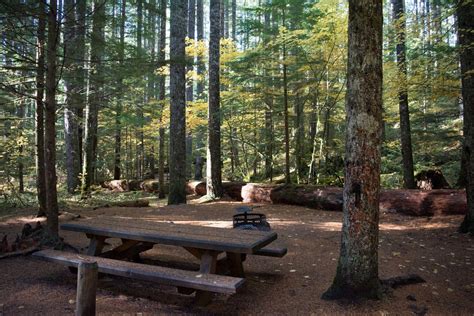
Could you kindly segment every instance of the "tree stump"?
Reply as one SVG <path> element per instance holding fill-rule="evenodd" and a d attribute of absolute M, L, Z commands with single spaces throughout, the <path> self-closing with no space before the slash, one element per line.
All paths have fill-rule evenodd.
<path fill-rule="evenodd" d="M 440 170 L 436 169 L 437 170 L 424 170 L 419 173 L 415 176 L 416 184 L 418 189 L 426 190 L 441 189 L 451 189 L 449 184 Z"/>

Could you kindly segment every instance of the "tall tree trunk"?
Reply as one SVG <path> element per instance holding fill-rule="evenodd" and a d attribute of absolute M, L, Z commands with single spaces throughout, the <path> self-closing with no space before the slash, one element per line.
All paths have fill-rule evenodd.
<path fill-rule="evenodd" d="M 117 180 L 121 178 L 121 124 L 122 104 L 121 100 L 123 95 L 121 91 L 123 84 L 123 79 L 121 75 L 118 81 L 118 88 L 119 90 L 118 95 L 119 100 L 117 100 L 116 112 L 115 123 L 115 131 L 114 162 L 114 179 Z M 123 65 L 124 61 L 125 47 L 125 33 L 126 11 L 126 0 L 121 0 L 120 36 L 119 59 L 120 65 Z"/>
<path fill-rule="evenodd" d="M 194 40 L 195 40 L 195 31 L 196 21 L 195 17 L 196 9 L 196 4 L 195 0 L 189 0 L 188 13 L 188 29 L 187 34 L 189 39 Z M 192 78 L 188 81 L 188 86 L 186 90 L 186 100 L 189 101 L 193 101 L 193 82 Z M 194 69 L 194 55 L 192 58 L 192 63 L 187 66 L 187 72 L 192 72 Z"/>
<path fill-rule="evenodd" d="M 158 194 L 159 198 L 165 198 L 164 170 L 165 148 L 165 130 L 163 126 L 163 117 L 164 105 L 166 93 L 165 89 L 166 79 L 164 75 L 160 75 L 158 79 L 159 96 L 160 108 L 160 117 L 159 140 L 159 150 L 158 157 L 159 161 L 158 168 L 158 172 L 159 190 Z M 160 35 L 158 51 L 158 59 L 159 63 L 163 63 L 165 59 L 166 37 L 167 5 L 167 0 L 160 0 Z"/>
<path fill-rule="evenodd" d="M 148 23 L 148 50 L 151 56 L 151 64 L 155 65 L 156 61 L 156 31 L 157 17 L 156 13 L 157 5 L 156 0 L 150 0 L 149 4 Z M 148 100 L 156 99 L 156 83 L 155 66 L 151 67 L 150 67 L 148 75 Z M 153 179 L 155 176 L 154 150 L 154 146 L 152 143 L 150 152 L 147 156 L 147 160 L 149 165 L 150 175 Z M 150 118 L 147 118 L 147 122 L 149 122 Z"/>
<path fill-rule="evenodd" d="M 265 103 L 266 107 L 265 112 L 265 178 L 272 181 L 273 175 L 273 104 L 274 102 L 272 93 L 267 93 L 265 97 Z M 264 23 L 265 31 L 268 35 L 271 31 L 271 18 L 270 11 L 266 9 L 264 16 Z M 269 89 L 273 89 L 273 79 L 271 71 L 264 69 L 264 78 L 270 82 Z M 264 37 L 264 43 L 268 43 L 269 37 Z M 266 0 L 266 4 L 267 6 L 271 4 L 271 0 Z M 235 26 L 235 22 L 233 19 L 233 29 Z M 233 0 L 233 5 L 235 4 L 235 0 Z M 270 75 L 271 79 L 267 79 Z M 233 31 L 233 37 L 234 35 L 234 29 Z"/>
<path fill-rule="evenodd" d="M 461 51 L 460 55 L 462 86 L 462 91 L 464 115 L 463 114 L 464 124 L 464 137 L 463 150 L 465 154 L 466 164 L 466 169 L 467 181 L 466 192 L 468 207 L 468 211 L 460 227 L 460 232 L 465 233 L 470 232 L 474 234 L 474 78 L 473 74 L 474 68 L 474 4 L 468 0 L 461 0 L 458 5 L 457 13 L 458 21 L 458 31 L 459 43 Z"/>
<path fill-rule="evenodd" d="M 84 115 L 84 109 L 86 105 L 86 91 L 87 89 L 85 64 L 86 54 L 85 38 L 86 36 L 86 17 L 87 1 L 76 1 L 76 27 L 75 34 L 76 32 L 74 48 L 77 59 L 76 63 L 77 67 L 75 67 L 75 81 L 77 85 L 78 93 L 78 100 L 75 108 L 77 121 L 77 138 L 79 157 L 79 170 L 82 170 L 83 164 L 83 160 L 82 151 L 83 147 Z"/>
<path fill-rule="evenodd" d="M 46 194 L 46 201 L 47 227 L 51 234 L 58 235 L 58 214 L 56 164 L 56 130 L 55 126 L 56 120 L 56 72 L 57 68 L 56 61 L 56 55 L 59 37 L 59 24 L 57 20 L 57 3 L 53 1 L 49 4 L 48 25 L 47 48 L 47 69 L 45 86 L 46 90 L 45 115 L 45 133 L 44 138 L 45 156 Z"/>
<path fill-rule="evenodd" d="M 189 39 L 194 40 L 196 39 L 195 35 L 196 19 L 196 0 L 189 0 L 188 11 L 188 29 L 187 33 Z M 187 177 L 191 179 L 193 175 L 192 174 L 193 155 L 192 136 L 191 131 L 189 131 L 186 137 L 186 161 Z M 192 76 L 188 82 L 188 86 L 186 90 L 186 100 L 191 103 L 194 99 L 194 89 Z M 187 72 L 194 72 L 194 65 L 195 59 L 193 54 L 187 68 Z"/>
<path fill-rule="evenodd" d="M 336 275 L 332 285 L 322 296 L 326 299 L 333 299 L 345 297 L 357 297 L 380 298 L 380 283 L 378 275 L 378 233 L 379 211 L 380 168 L 382 125 L 382 29 L 383 21 L 382 0 L 349 0 L 347 95 L 346 93 L 346 134 L 345 179 L 343 195 L 343 222 L 340 255 Z"/>
<path fill-rule="evenodd" d="M 44 133 L 44 91 L 45 55 L 45 36 L 46 22 L 45 3 L 41 1 L 39 4 L 38 20 L 37 39 L 37 51 L 36 94 L 36 113 L 35 117 L 36 131 L 36 174 L 37 178 L 36 182 L 39 207 L 38 216 L 45 216 L 47 207 L 46 202 L 45 162 Z"/>
<path fill-rule="evenodd" d="M 225 37 L 225 14 L 224 10 L 225 4 L 225 0 L 220 0 L 220 19 L 219 17 L 220 24 L 219 29 L 220 37 L 223 38 Z"/>
<path fill-rule="evenodd" d="M 237 27 L 236 29 L 237 9 L 236 0 L 231 0 L 232 2 L 232 39 L 235 43 L 237 39 L 236 40 Z"/>
<path fill-rule="evenodd" d="M 19 183 L 18 190 L 19 193 L 24 193 L 24 162 L 23 164 L 24 156 L 24 146 L 21 142 L 18 147 L 18 163 L 17 167 L 18 175 L 17 173 Z M 26 105 L 24 100 L 22 100 L 17 109 L 17 115 L 20 120 L 20 124 L 19 125 L 21 136 L 23 136 L 24 135 L 23 130 L 25 129 L 24 125 L 25 113 L 25 107 Z"/>
<path fill-rule="evenodd" d="M 301 183 L 304 178 L 305 168 L 306 166 L 304 162 L 304 109 L 304 105 L 301 95 L 296 94 L 294 104 L 294 126 L 295 148 L 295 166 L 297 179 L 297 183 Z"/>
<path fill-rule="evenodd" d="M 290 168 L 290 157 L 289 134 L 289 125 L 288 102 L 288 85 L 287 72 L 286 57 L 287 53 L 285 44 L 283 44 L 283 91 L 284 115 L 284 132 L 285 138 L 284 136 L 285 146 L 285 183 L 289 184 L 291 183 Z"/>
<path fill-rule="evenodd" d="M 73 0 L 66 0 L 64 5 L 65 11 L 64 49 L 64 64 L 65 74 L 64 78 L 66 91 L 66 104 L 64 110 L 65 149 L 66 159 L 66 166 L 67 180 L 66 178 L 67 189 L 69 193 L 74 193 L 79 184 L 80 164 L 80 157 L 78 131 L 78 122 L 76 114 L 76 108 L 79 107 L 80 98 L 78 96 L 79 88 L 76 82 L 76 72 L 75 68 L 79 66 L 76 54 L 76 47 L 74 47 L 76 34 L 75 29 L 76 18 L 75 13 L 76 8 Z"/>
<path fill-rule="evenodd" d="M 207 195 L 212 198 L 221 198 L 223 193 L 221 174 L 221 154 L 220 121 L 220 56 L 220 29 L 221 25 L 220 20 L 221 15 L 220 0 L 210 0 L 210 29 L 209 52 L 209 76 L 208 109 L 208 134 L 206 176 L 207 178 L 206 184 L 207 190 Z"/>
<path fill-rule="evenodd" d="M 398 96 L 399 102 L 400 124 L 401 148 L 403 169 L 404 187 L 408 189 L 412 189 L 416 188 L 414 178 L 411 136 L 410 121 L 408 101 L 407 80 L 406 49 L 405 40 L 406 26 L 405 7 L 404 0 L 392 0 L 393 8 L 393 19 L 397 28 L 396 49 L 398 70 L 399 86 Z"/>
<path fill-rule="evenodd" d="M 187 0 L 171 0 L 170 19 L 170 54 L 171 58 L 170 75 L 170 97 L 171 101 L 170 108 L 170 153 L 169 157 L 170 181 L 170 186 L 168 200 L 168 204 L 175 204 L 186 203 L 186 194 L 185 190 L 186 178 L 186 127 L 185 114 L 186 96 L 185 67 L 185 46 L 187 11 Z"/>
<path fill-rule="evenodd" d="M 144 135 L 143 131 L 144 113 L 144 102 L 140 102 L 137 104 L 138 108 L 139 125 L 137 133 L 137 138 L 139 141 L 136 147 L 136 178 L 140 179 L 143 175 L 144 149 Z M 142 58 L 144 53 L 143 48 L 143 0 L 137 0 L 137 48 L 136 55 L 138 61 Z"/>
<path fill-rule="evenodd" d="M 225 38 L 229 38 L 229 23 L 230 25 L 229 16 L 229 0 L 225 0 L 224 3 L 224 20 L 225 18 L 224 27 L 224 34 Z"/>
<path fill-rule="evenodd" d="M 84 153 L 83 178 L 82 187 L 82 196 L 88 196 L 90 187 L 93 182 L 96 165 L 98 119 L 99 108 L 104 102 L 104 76 L 102 63 L 105 47 L 105 42 L 104 31 L 106 22 L 105 5 L 105 0 L 94 0 L 94 12 L 92 20 L 91 47 L 91 52 L 90 95 L 86 110 L 85 148 Z"/>
<path fill-rule="evenodd" d="M 201 42 L 204 38 L 204 17 L 203 0 L 197 0 L 196 20 L 197 40 Z M 197 59 L 197 73 L 200 79 L 197 81 L 196 92 L 197 98 L 201 99 L 205 96 L 202 95 L 204 91 L 204 83 L 202 78 L 205 70 L 205 66 L 203 58 L 199 56 Z"/>

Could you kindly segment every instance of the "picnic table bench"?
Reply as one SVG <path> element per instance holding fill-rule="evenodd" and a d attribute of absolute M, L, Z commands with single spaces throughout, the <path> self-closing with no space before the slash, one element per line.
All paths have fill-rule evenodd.
<path fill-rule="evenodd" d="M 58 251 L 46 250 L 35 253 L 35 256 L 47 260 L 61 263 L 70 267 L 77 267 L 81 260 L 97 262 L 99 272 L 109 274 L 157 282 L 164 284 L 177 286 L 180 293 L 190 294 L 196 291 L 196 300 L 199 305 L 207 305 L 211 299 L 211 292 L 217 292 L 231 294 L 236 293 L 245 282 L 243 265 L 246 255 L 260 255 L 278 257 L 286 255 L 286 248 L 265 247 L 278 238 L 276 232 L 249 231 L 191 225 L 176 224 L 167 222 L 153 222 L 135 219 L 98 217 L 100 218 L 83 220 L 62 224 L 60 229 L 84 233 L 89 239 L 89 245 L 86 255 L 71 254 Z M 199 260 L 200 267 L 198 272 L 179 269 L 148 265 L 122 260 L 140 261 L 139 254 L 152 248 L 156 244 L 161 244 L 182 247 Z M 117 238 L 121 240 L 121 244 L 108 251 L 104 251 L 105 241 L 109 238 Z M 222 275 L 216 274 L 224 270 L 219 267 L 225 264 L 229 275 Z M 219 254 L 226 254 L 218 260 Z"/>

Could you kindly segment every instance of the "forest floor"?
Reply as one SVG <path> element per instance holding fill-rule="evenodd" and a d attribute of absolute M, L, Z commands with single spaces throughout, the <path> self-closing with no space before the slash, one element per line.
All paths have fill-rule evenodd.
<path fill-rule="evenodd" d="M 244 264 L 247 282 L 242 292 L 235 295 L 215 295 L 211 304 L 205 308 L 193 306 L 193 296 L 179 295 L 175 288 L 135 280 L 110 277 L 100 279 L 97 294 L 97 313 L 102 314 L 220 314 L 244 315 L 261 314 L 273 315 L 320 314 L 363 314 L 474 315 L 474 237 L 458 234 L 457 228 L 463 216 L 448 216 L 428 218 L 412 217 L 395 214 L 381 214 L 379 265 L 381 279 L 414 273 L 424 278 L 427 282 L 398 288 L 381 300 L 356 301 L 346 302 L 321 300 L 321 295 L 330 285 L 335 273 L 339 251 L 342 213 L 310 209 L 303 207 L 283 205 L 263 205 L 256 210 L 266 214 L 272 227 L 278 234 L 277 244 L 288 246 L 288 254 L 282 258 L 249 256 Z M 0 315 L 26 315 L 35 314 L 62 315 L 74 313 L 76 289 L 76 278 L 63 266 L 35 260 L 29 256 L 0 259 Z M 101 215 L 200 225 L 232 228 L 232 214 L 242 203 L 226 201 L 197 205 L 190 201 L 189 205 L 160 207 L 158 202 L 147 208 L 71 208 L 66 210 L 86 218 Z M 197 268 L 197 262 L 185 250 L 167 246 L 156 246 L 142 255 L 146 261 L 168 264 L 180 264 L 184 267 Z M 11 239 L 20 231 L 25 222 L 35 222 L 33 210 L 25 209 L 0 218 L 0 233 L 8 233 Z M 61 233 L 67 242 L 81 249 L 87 247 L 87 240 L 83 234 L 65 231 Z"/>

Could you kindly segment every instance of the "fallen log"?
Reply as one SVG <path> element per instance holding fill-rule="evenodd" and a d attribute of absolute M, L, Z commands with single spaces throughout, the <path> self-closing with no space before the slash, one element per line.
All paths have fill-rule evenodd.
<path fill-rule="evenodd" d="M 159 189 L 159 181 L 157 180 L 151 179 L 147 179 L 140 183 L 140 187 L 144 192 L 153 193 L 157 193 Z"/>
<path fill-rule="evenodd" d="M 191 181 L 186 183 L 186 194 L 201 196 L 206 195 L 207 191 L 206 188 L 206 182 L 200 181 Z"/>
<path fill-rule="evenodd" d="M 9 258 L 19 256 L 25 256 L 30 254 L 41 249 L 37 246 L 33 246 L 33 247 L 28 248 L 11 252 L 6 253 L 4 254 L 0 254 L 0 259 Z"/>
<path fill-rule="evenodd" d="M 128 181 L 123 179 L 124 180 L 118 180 L 104 181 L 101 186 L 104 188 L 106 188 L 115 192 L 122 192 L 129 191 Z"/>
<path fill-rule="evenodd" d="M 93 208 L 95 210 L 100 208 L 115 207 L 148 207 L 149 205 L 149 201 L 147 200 L 134 200 L 132 201 L 126 201 L 110 202 L 106 204 L 100 205 Z"/>
<path fill-rule="evenodd" d="M 224 182 L 222 183 L 224 194 L 237 201 L 242 201 L 242 188 L 247 184 L 244 182 Z M 206 186 L 206 182 L 200 181 L 192 181 L 187 183 L 186 188 L 186 194 L 193 194 L 199 196 L 203 196 L 207 194 Z"/>
<path fill-rule="evenodd" d="M 410 275 L 406 275 L 385 279 L 381 280 L 382 284 L 389 287 L 394 289 L 399 287 L 413 284 L 426 283 L 426 280 L 424 279 L 420 276 L 416 274 L 408 274 Z"/>
<path fill-rule="evenodd" d="M 395 212 L 415 216 L 425 216 L 466 214 L 467 210 L 467 202 L 465 192 L 464 190 L 432 190 L 428 191 L 424 190 L 386 190 L 381 192 L 380 201 L 380 207 L 381 211 Z"/>
<path fill-rule="evenodd" d="M 466 214 L 467 210 L 467 203 L 464 190 L 382 190 L 380 197 L 380 211 L 395 212 L 408 215 L 419 216 Z M 307 185 L 274 185 L 250 183 L 242 187 L 241 193 L 244 203 L 265 203 L 297 205 L 326 210 L 342 211 L 343 201 L 342 188 L 332 187 L 319 187 Z"/>

